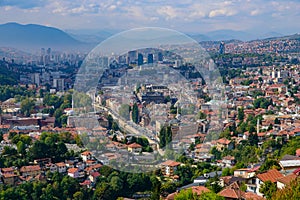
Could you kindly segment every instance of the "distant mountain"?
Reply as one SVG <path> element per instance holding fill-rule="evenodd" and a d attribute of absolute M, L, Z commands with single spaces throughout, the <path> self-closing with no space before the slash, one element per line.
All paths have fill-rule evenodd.
<path fill-rule="evenodd" d="M 63 50 L 70 49 L 81 46 L 84 46 L 85 44 L 75 39 L 63 31 L 56 28 L 39 25 L 33 24 L 22 25 L 17 23 L 8 23 L 0 25 L 0 46 L 4 47 L 11 47 L 20 49 L 25 50 L 35 50 L 43 47 L 46 48 L 50 47 L 59 49 Z"/>
<path fill-rule="evenodd" d="M 264 34 L 263 33 L 260 37 L 259 35 L 259 39 L 263 39 L 276 37 L 280 37 L 284 36 L 280 33 L 276 32 L 269 32 Z"/>
<path fill-rule="evenodd" d="M 255 39 L 258 39 L 255 36 L 249 33 L 244 31 L 226 30 L 219 30 L 215 31 L 212 31 L 205 34 L 210 38 L 215 41 L 226 40 L 236 39 L 237 40 L 247 41 Z"/>
<path fill-rule="evenodd" d="M 66 30 L 66 32 L 72 36 L 74 38 L 79 41 L 86 43 L 98 44 L 111 36 L 115 34 L 120 32 L 121 31 L 111 30 L 86 30 L 82 29 L 84 30 Z"/>
<path fill-rule="evenodd" d="M 195 35 L 189 35 L 190 37 L 199 42 L 204 41 L 211 41 L 212 39 L 206 35 L 202 34 L 197 34 Z"/>

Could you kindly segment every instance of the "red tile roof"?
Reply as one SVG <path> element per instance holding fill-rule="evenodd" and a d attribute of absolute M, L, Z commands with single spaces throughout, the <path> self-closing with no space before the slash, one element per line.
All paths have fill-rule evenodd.
<path fill-rule="evenodd" d="M 300 156 L 300 149 L 297 149 L 296 152 L 296 156 Z"/>
<path fill-rule="evenodd" d="M 288 184 L 293 180 L 297 178 L 297 175 L 293 173 L 292 173 L 288 175 L 277 179 L 277 181 L 282 183 L 286 185 L 290 185 Z"/>
<path fill-rule="evenodd" d="M 220 192 L 217 194 L 220 196 L 222 196 L 226 198 L 239 199 L 240 199 L 244 196 L 244 192 L 240 190 L 239 185 L 235 182 L 233 183 L 224 189 Z"/>
<path fill-rule="evenodd" d="M 300 168 L 299 168 L 295 170 L 292 172 L 297 175 L 300 175 Z"/>
<path fill-rule="evenodd" d="M 168 160 L 162 163 L 161 164 L 161 165 L 175 167 L 173 166 L 177 166 L 181 164 L 182 163 L 170 160 Z"/>
<path fill-rule="evenodd" d="M 217 143 L 223 144 L 227 145 L 230 144 L 231 141 L 225 138 L 220 138 L 222 139 L 217 140 Z"/>
<path fill-rule="evenodd" d="M 86 185 L 90 185 L 91 183 L 91 181 L 90 180 L 86 180 L 83 182 L 79 184 L 83 186 Z"/>
<path fill-rule="evenodd" d="M 133 144 L 128 145 L 128 148 L 142 148 L 142 146 L 136 143 L 131 143 Z"/>
<path fill-rule="evenodd" d="M 68 168 L 68 173 L 71 173 L 72 174 L 78 171 L 78 168 L 70 168 L 69 170 Z"/>
<path fill-rule="evenodd" d="M 270 170 L 264 173 L 258 174 L 257 177 L 258 178 L 262 181 L 264 182 L 266 181 L 270 181 L 274 183 L 278 180 L 276 179 L 283 177 L 283 176 L 278 170 L 274 169 L 273 169 L 271 170 Z"/>
<path fill-rule="evenodd" d="M 90 175 L 95 178 L 99 177 L 100 175 L 100 173 L 98 172 L 92 172 Z"/>
<path fill-rule="evenodd" d="M 196 194 L 200 195 L 204 192 L 209 192 L 211 191 L 207 188 L 203 186 L 193 186 L 192 188 L 192 192 L 194 193 L 198 193 Z"/>
<path fill-rule="evenodd" d="M 256 194 L 252 192 L 245 192 L 244 197 L 246 200 L 264 200 L 265 198 Z"/>
<path fill-rule="evenodd" d="M 4 173 L 12 172 L 15 170 L 11 167 L 7 168 L 1 168 L 1 172 Z"/>
<path fill-rule="evenodd" d="M 23 166 L 20 168 L 20 172 L 28 172 L 37 171 L 41 170 L 40 166 L 36 165 L 31 165 L 33 166 Z"/>

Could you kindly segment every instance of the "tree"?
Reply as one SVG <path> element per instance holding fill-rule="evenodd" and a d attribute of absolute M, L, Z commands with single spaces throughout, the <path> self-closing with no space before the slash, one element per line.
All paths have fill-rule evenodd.
<path fill-rule="evenodd" d="M 159 199 L 160 197 L 160 193 L 161 183 L 155 175 L 154 175 L 150 177 L 150 179 L 152 186 L 152 192 L 151 199 L 154 200 Z"/>
<path fill-rule="evenodd" d="M 160 131 L 159 138 L 160 142 L 159 140 L 159 147 L 162 148 L 163 148 L 172 141 L 172 136 L 171 127 L 169 126 L 164 126 Z"/>
<path fill-rule="evenodd" d="M 139 122 L 139 111 L 137 103 L 134 103 L 132 110 L 132 121 L 136 123 L 137 125 Z"/>
<path fill-rule="evenodd" d="M 108 122 L 108 129 L 111 129 L 112 127 L 113 121 L 113 117 L 109 114 L 107 118 Z"/>
<path fill-rule="evenodd" d="M 219 196 L 216 194 L 212 192 L 206 192 L 202 193 L 199 197 L 199 199 L 204 200 L 224 200 L 224 197 Z"/>
<path fill-rule="evenodd" d="M 84 196 L 84 194 L 80 191 L 78 191 L 73 194 L 73 199 L 76 200 L 82 200 Z"/>
<path fill-rule="evenodd" d="M 34 101 L 31 99 L 27 98 L 21 101 L 21 110 L 20 108 L 21 113 L 28 117 L 29 117 L 31 112 L 33 109 L 35 105 Z"/>
<path fill-rule="evenodd" d="M 227 176 L 232 175 L 230 168 L 226 167 L 228 168 L 224 168 L 222 171 L 222 176 Z"/>
<path fill-rule="evenodd" d="M 19 154 L 24 155 L 25 155 L 26 151 L 25 152 L 26 148 L 25 144 L 21 141 L 20 140 L 17 144 L 17 150 Z"/>
<path fill-rule="evenodd" d="M 197 119 L 206 119 L 207 117 L 208 116 L 204 113 L 200 111 L 199 111 L 197 115 Z"/>
<path fill-rule="evenodd" d="M 259 141 L 258 138 L 258 137 L 257 133 L 251 133 L 249 130 L 250 134 L 248 140 L 251 146 L 257 146 Z"/>
<path fill-rule="evenodd" d="M 112 130 L 116 131 L 120 129 L 119 128 L 118 124 L 114 121 L 112 124 L 112 128 L 111 126 Z"/>
<path fill-rule="evenodd" d="M 284 188 L 280 190 L 278 190 L 272 194 L 272 200 L 277 200 L 288 199 L 292 200 L 293 199 L 300 199 L 300 178 L 297 178 L 297 179 L 293 181 L 288 185 Z"/>
<path fill-rule="evenodd" d="M 195 200 L 199 199 L 198 195 L 192 192 L 192 189 L 186 189 L 188 190 L 183 190 L 178 193 L 175 197 L 174 200 Z"/>
<path fill-rule="evenodd" d="M 243 108 L 238 108 L 238 120 L 243 121 L 244 119 L 244 108 L 242 107 Z"/>
<path fill-rule="evenodd" d="M 268 171 L 266 170 L 273 169 L 280 169 L 280 167 L 277 161 L 273 159 L 266 159 L 266 160 L 261 166 L 259 169 L 261 172 Z"/>
<path fill-rule="evenodd" d="M 259 192 L 264 194 L 264 195 L 267 199 L 271 199 L 274 192 L 275 193 L 277 189 L 276 183 L 272 183 L 271 181 L 267 181 L 262 184 L 260 189 Z"/>

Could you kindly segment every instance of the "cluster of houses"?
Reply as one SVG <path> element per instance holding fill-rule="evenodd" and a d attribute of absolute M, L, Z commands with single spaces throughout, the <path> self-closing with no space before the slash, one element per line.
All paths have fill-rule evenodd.
<path fill-rule="evenodd" d="M 96 183 L 97 179 L 100 175 L 99 170 L 103 165 L 99 162 L 93 158 L 92 154 L 88 151 L 85 151 L 80 154 L 80 158 L 72 160 L 67 160 L 63 162 L 52 163 L 50 158 L 46 158 L 34 160 L 33 165 L 23 166 L 19 168 L 15 167 L 3 168 L 0 169 L 0 176 L 2 184 L 11 185 L 17 185 L 29 181 L 45 181 L 47 172 L 51 172 L 52 173 L 57 172 L 61 174 L 67 175 L 73 178 L 78 179 L 83 182 L 79 184 L 89 187 L 93 187 Z"/>
<path fill-rule="evenodd" d="M 211 172 L 196 178 L 192 184 L 187 185 L 180 188 L 175 192 L 170 194 L 165 198 L 168 200 L 173 200 L 176 195 L 182 190 L 188 189 L 192 189 L 193 193 L 201 194 L 203 192 L 209 192 L 210 190 L 204 186 L 211 178 L 215 178 L 217 177 L 219 181 L 211 183 L 213 184 L 217 184 L 223 188 L 218 194 L 218 195 L 223 197 L 227 200 L 232 200 L 236 199 L 241 200 L 258 200 L 265 199 L 263 194 L 260 189 L 265 182 L 269 181 L 275 184 L 278 189 L 282 189 L 289 185 L 293 181 L 300 177 L 300 157 L 287 155 L 281 159 L 279 163 L 281 167 L 280 171 L 276 169 L 271 169 L 264 172 L 259 171 L 261 165 L 251 166 L 248 168 L 243 168 L 235 170 L 233 175 L 229 176 L 222 176 L 222 171 Z M 175 174 L 177 167 L 184 164 L 177 162 L 169 160 L 161 164 L 161 168 L 163 175 L 176 179 L 180 178 Z"/>

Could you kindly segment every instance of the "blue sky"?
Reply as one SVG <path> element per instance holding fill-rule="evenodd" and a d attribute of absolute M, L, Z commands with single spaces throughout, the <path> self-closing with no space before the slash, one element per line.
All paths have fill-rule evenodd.
<path fill-rule="evenodd" d="M 144 1 L 130 0 L 125 1 L 109 0 L 28 0 L 24 1 L 20 0 L 0 0 L 0 23 L 15 22 L 24 24 L 33 23 L 57 27 L 63 29 L 115 29 L 120 30 L 148 26 L 152 26 L 169 28 L 184 32 L 203 33 L 210 31 L 224 29 L 243 30 L 266 33 L 264 32 L 276 31 L 284 34 L 300 32 L 300 0 L 225 0 L 167 0 L 163 1 L 159 0 L 148 0 Z"/>

